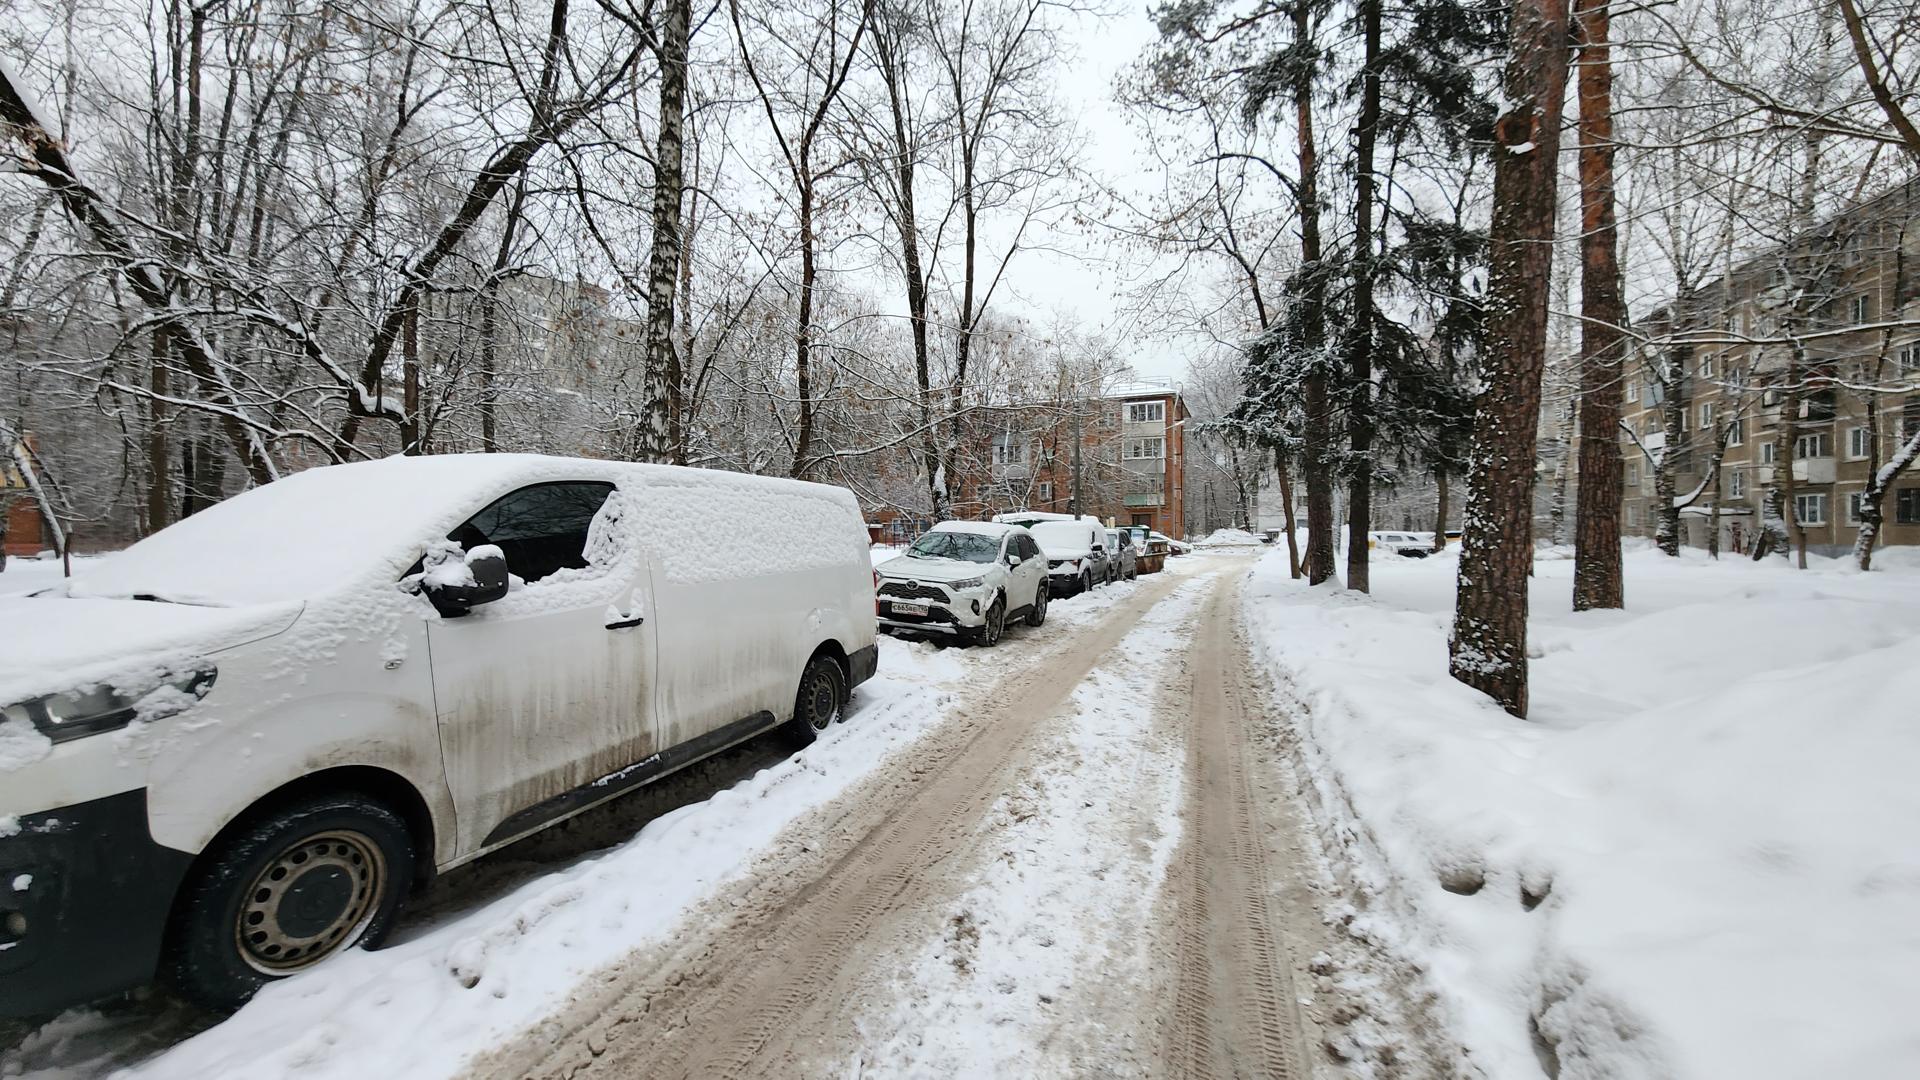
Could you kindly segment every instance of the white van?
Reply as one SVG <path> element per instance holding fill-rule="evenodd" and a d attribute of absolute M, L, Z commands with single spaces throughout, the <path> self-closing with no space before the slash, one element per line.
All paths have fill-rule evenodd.
<path fill-rule="evenodd" d="M 712 471 L 521 455 L 399 457 L 301 472 L 219 504 L 110 557 L 55 590 L 0 602 L 0 1017 L 36 1015 L 160 977 L 190 999 L 221 1007 L 357 943 L 378 944 L 411 885 L 778 725 L 804 742 L 838 718 L 852 688 L 876 671 L 875 598 L 858 503 L 842 488 Z"/>

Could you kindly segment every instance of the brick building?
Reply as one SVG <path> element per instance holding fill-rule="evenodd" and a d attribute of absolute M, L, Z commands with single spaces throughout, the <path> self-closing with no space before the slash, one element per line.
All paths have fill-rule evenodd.
<path fill-rule="evenodd" d="M 1121 524 L 1140 524 L 1177 538 L 1184 530 L 1186 406 L 1177 388 L 1167 381 L 1129 383 L 1099 396 L 1076 401 L 1021 404 L 994 409 L 970 429 L 967 442 L 956 456 L 953 515 L 962 520 L 984 520 L 1015 509 L 1068 513 L 1073 503 L 1076 419 L 1079 439 L 1080 512 Z M 895 542 L 911 539 L 932 522 L 878 508 L 868 513 L 879 538 Z"/>
<path fill-rule="evenodd" d="M 1716 516 L 1710 491 L 1682 512 L 1682 543 L 1704 547 L 1709 530 L 1717 528 L 1721 550 L 1745 551 L 1753 541 L 1770 487 L 1781 484 L 1785 511 L 1805 531 L 1809 551 L 1836 556 L 1850 550 L 1859 531 L 1858 503 L 1871 471 L 1920 427 L 1920 178 L 1893 189 L 1737 266 L 1730 274 L 1654 315 L 1641 326 L 1659 351 L 1628 367 L 1623 414 L 1623 536 L 1651 536 L 1656 525 L 1653 456 L 1673 454 L 1675 492 L 1683 497 L 1706 482 L 1718 430 L 1727 429 Z M 1880 545 L 1920 544 L 1920 471 L 1910 471 L 1884 499 Z M 1662 406 L 1671 391 L 1681 407 L 1680 439 L 1669 450 Z M 1650 359 L 1676 360 L 1682 375 L 1670 388 L 1651 376 Z"/>

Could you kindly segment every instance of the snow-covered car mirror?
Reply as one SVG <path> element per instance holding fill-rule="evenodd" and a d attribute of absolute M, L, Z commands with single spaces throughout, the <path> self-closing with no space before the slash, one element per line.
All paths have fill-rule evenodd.
<path fill-rule="evenodd" d="M 467 614 L 472 607 L 500 599 L 507 595 L 509 584 L 508 566 L 502 550 L 496 544 L 477 545 L 466 552 L 463 559 L 447 559 L 427 569 L 421 587 L 442 617 L 455 617 Z"/>

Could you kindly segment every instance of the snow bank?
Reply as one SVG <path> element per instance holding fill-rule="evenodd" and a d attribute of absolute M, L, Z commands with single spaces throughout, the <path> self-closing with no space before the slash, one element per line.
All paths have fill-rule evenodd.
<path fill-rule="evenodd" d="M 1372 599 L 1289 581 L 1283 554 L 1263 558 L 1251 574 L 1248 622 L 1301 728 L 1308 767 L 1373 903 L 1353 927 L 1426 968 L 1473 1057 L 1490 1077 L 1534 1076 L 1551 1060 L 1562 1078 L 1920 1076 L 1920 932 L 1920 726 L 1911 722 L 1920 669 L 1911 662 L 1920 625 L 1920 574 L 1796 573 L 1785 566 L 1633 552 L 1627 558 L 1628 611 L 1570 614 L 1571 562 L 1538 561 L 1533 589 L 1533 720 L 1517 721 L 1445 675 L 1454 560 L 1405 560 L 1377 567 Z"/>
<path fill-rule="evenodd" d="M 1205 548 L 1261 546 L 1263 542 L 1259 536 L 1241 529 L 1231 528 L 1224 528 L 1215 531 L 1204 538 L 1194 543 L 1194 547 Z"/>

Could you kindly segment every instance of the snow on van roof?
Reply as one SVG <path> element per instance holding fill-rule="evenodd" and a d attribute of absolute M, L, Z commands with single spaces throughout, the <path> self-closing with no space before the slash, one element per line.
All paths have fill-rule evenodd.
<path fill-rule="evenodd" d="M 527 454 L 466 454 L 392 457 L 305 470 L 225 500 L 163 530 L 73 578 L 69 595 L 100 597 L 152 596 L 182 602 L 225 606 L 308 598 L 366 580 L 394 580 L 418 556 L 423 541 L 444 535 L 491 500 L 525 485 L 547 481 L 645 479 L 646 486 L 675 487 L 694 482 L 706 490 L 813 492 L 837 501 L 852 498 L 842 490 L 791 480 L 665 466 Z"/>

